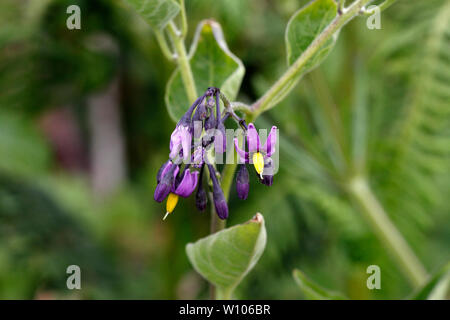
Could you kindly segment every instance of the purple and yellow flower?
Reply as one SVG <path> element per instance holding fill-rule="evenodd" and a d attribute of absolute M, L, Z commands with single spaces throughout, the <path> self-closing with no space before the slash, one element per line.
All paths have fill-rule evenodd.
<path fill-rule="evenodd" d="M 260 143 L 260 138 L 258 133 L 253 123 L 248 124 L 247 137 L 248 152 L 244 150 L 239 147 L 239 143 L 237 138 L 234 138 L 235 148 L 239 156 L 242 163 L 252 163 L 261 180 L 263 179 L 263 173 L 265 166 L 265 162 L 272 156 L 275 151 L 277 129 L 276 125 L 272 127 L 270 132 L 264 145 L 262 147 Z"/>
<path fill-rule="evenodd" d="M 229 214 L 228 205 L 219 181 L 219 177 L 212 159 L 214 153 L 218 154 L 226 152 L 227 146 L 225 121 L 230 117 L 241 127 L 246 131 L 248 151 L 239 148 L 237 138 L 234 142 L 235 147 L 241 161 L 236 177 L 236 186 L 238 197 L 243 200 L 247 199 L 249 191 L 249 173 L 247 169 L 247 164 L 253 164 L 261 183 L 270 186 L 273 182 L 273 161 L 271 157 L 275 151 L 277 128 L 273 126 L 264 145 L 260 145 L 260 138 L 253 123 L 247 126 L 245 120 L 241 118 L 229 107 L 230 103 L 223 96 L 218 88 L 210 87 L 189 108 L 179 121 L 171 135 L 170 144 L 169 160 L 162 165 L 157 174 L 157 184 L 154 194 L 154 199 L 158 202 L 166 201 L 166 213 L 163 220 L 174 211 L 180 197 L 188 198 L 197 189 L 195 196 L 196 207 L 201 211 L 205 210 L 208 202 L 207 191 L 203 186 L 203 173 L 207 165 L 212 185 L 212 199 L 215 210 L 220 219 L 227 219 Z M 221 97 L 227 109 L 221 115 L 220 104 Z M 202 141 L 198 145 L 192 141 L 198 141 Z"/>
<path fill-rule="evenodd" d="M 175 208 L 178 202 L 179 196 L 184 197 L 189 197 L 195 189 L 197 185 L 199 172 L 190 170 L 189 166 L 185 166 L 183 172 L 179 175 L 179 166 L 174 164 L 170 161 L 163 165 L 161 173 L 154 195 L 155 201 L 160 202 L 167 198 L 166 207 L 166 214 L 163 219 L 165 219 Z"/>

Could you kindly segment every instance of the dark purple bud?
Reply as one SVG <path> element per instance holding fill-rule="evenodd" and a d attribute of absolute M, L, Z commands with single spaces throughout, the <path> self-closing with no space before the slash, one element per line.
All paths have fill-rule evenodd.
<path fill-rule="evenodd" d="M 162 202 L 168 195 L 171 191 L 174 185 L 176 175 L 177 175 L 179 169 L 177 165 L 176 165 L 171 162 L 169 162 L 164 168 L 161 174 L 161 179 L 156 188 L 154 193 L 154 197 L 155 201 L 160 202 Z"/>
<path fill-rule="evenodd" d="M 203 187 L 203 179 L 204 165 L 202 165 L 200 170 L 198 186 L 196 196 L 196 207 L 197 207 L 199 211 L 203 211 L 206 209 L 207 201 L 207 194 L 204 188 Z"/>
<path fill-rule="evenodd" d="M 213 198 L 216 211 L 216 212 L 219 217 L 219 218 L 223 220 L 228 218 L 228 206 L 225 197 L 215 174 L 215 170 L 213 166 L 209 164 L 208 163 L 208 167 L 213 184 Z"/>
<path fill-rule="evenodd" d="M 238 171 L 236 178 L 236 185 L 238 197 L 243 200 L 247 199 L 249 190 L 249 174 L 245 164 L 241 164 Z"/>

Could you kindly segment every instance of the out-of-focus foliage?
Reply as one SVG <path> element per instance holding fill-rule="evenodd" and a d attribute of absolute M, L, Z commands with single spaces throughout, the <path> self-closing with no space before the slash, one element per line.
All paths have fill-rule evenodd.
<path fill-rule="evenodd" d="M 209 233 L 209 216 L 196 210 L 192 200 L 182 201 L 168 221 L 161 222 L 164 208 L 152 200 L 158 166 L 167 158 L 169 137 L 174 125 L 165 108 L 164 94 L 173 66 L 162 55 L 149 26 L 121 0 L 77 0 L 82 12 L 82 30 L 67 30 L 66 25 L 66 8 L 73 3 L 67 0 L 26 1 L 2 0 L 0 7 L 0 298 L 206 298 L 208 285 L 191 269 L 184 246 Z M 257 211 L 264 215 L 268 239 L 266 249 L 258 263 L 236 291 L 236 297 L 278 299 L 303 297 L 292 277 L 292 270 L 298 268 L 320 285 L 343 293 L 351 299 L 385 299 L 406 297 L 411 291 L 399 269 L 394 264 L 343 190 L 344 180 L 358 173 L 369 173 L 374 191 L 389 214 L 430 272 L 438 270 L 450 259 L 450 222 L 449 131 L 450 65 L 449 2 L 444 0 L 397 1 L 381 15 L 382 30 L 368 30 L 364 16 L 357 18 L 342 30 L 333 50 L 321 66 L 308 75 L 285 100 L 258 120 L 259 128 L 274 122 L 281 131 L 280 169 L 271 188 L 253 183 L 247 202 L 241 202 L 231 190 L 229 226 L 246 221 Z M 284 33 L 289 18 L 308 1 L 230 0 L 186 0 L 189 24 L 188 43 L 192 43 L 196 25 L 205 18 L 212 18 L 221 24 L 228 47 L 242 61 L 246 71 L 238 98 L 250 102 L 260 97 L 286 68 Z M 92 168 L 90 154 L 92 126 L 104 119 L 92 119 L 90 99 L 94 94 L 103 94 L 113 79 L 118 79 L 121 132 L 124 140 L 127 177 L 110 195 L 100 196 L 91 189 Z M 82 272 L 82 290 L 74 292 L 66 288 L 66 267 L 72 264 L 80 265 Z M 368 290 L 366 268 L 373 264 L 379 265 L 382 273 L 381 290 Z M 321 120 L 328 117 L 338 135 L 327 131 Z M 330 141 L 338 138 L 342 149 L 332 149 Z"/>

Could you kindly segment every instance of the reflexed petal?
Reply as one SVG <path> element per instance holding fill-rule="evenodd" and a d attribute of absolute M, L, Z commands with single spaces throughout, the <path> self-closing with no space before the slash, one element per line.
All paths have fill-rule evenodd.
<path fill-rule="evenodd" d="M 176 175 L 178 174 L 179 168 L 179 167 L 170 162 L 168 162 L 170 163 L 163 168 L 161 175 L 161 180 L 158 184 L 155 190 L 154 195 L 154 200 L 158 202 L 162 202 L 168 195 L 172 189 L 174 184 Z"/>
<path fill-rule="evenodd" d="M 168 160 L 164 163 L 163 163 L 159 170 L 158 170 L 156 178 L 157 179 L 157 183 L 159 184 L 165 167 L 170 163 L 170 160 Z"/>
<path fill-rule="evenodd" d="M 253 123 L 248 124 L 247 137 L 249 151 L 250 153 L 257 152 L 259 151 L 260 147 L 260 142 L 258 133 Z"/>
<path fill-rule="evenodd" d="M 176 194 L 183 197 L 187 197 L 190 196 L 195 189 L 197 185 L 199 172 L 198 171 L 192 172 L 189 169 L 185 170 L 184 175 L 181 181 L 176 188 L 174 192 Z"/>
<path fill-rule="evenodd" d="M 249 156 L 248 152 L 245 151 L 239 148 L 239 143 L 238 138 L 234 138 L 234 142 L 236 151 L 237 153 L 240 158 L 240 162 L 243 163 L 248 163 Z"/>
<path fill-rule="evenodd" d="M 274 152 L 275 150 L 276 141 L 277 137 L 277 128 L 278 127 L 274 126 L 272 128 L 262 149 L 266 154 L 266 156 L 270 157 Z"/>
<path fill-rule="evenodd" d="M 182 129 L 180 129 L 181 133 L 181 141 L 183 152 L 183 159 L 186 161 L 190 159 L 191 147 L 192 136 L 189 130 L 189 127 L 182 127 Z"/>

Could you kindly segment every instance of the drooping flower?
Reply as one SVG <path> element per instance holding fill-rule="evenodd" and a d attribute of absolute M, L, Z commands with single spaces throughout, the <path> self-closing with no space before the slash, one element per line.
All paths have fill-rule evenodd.
<path fill-rule="evenodd" d="M 197 185 L 199 172 L 190 170 L 189 166 L 185 166 L 183 172 L 179 175 L 179 166 L 174 164 L 170 161 L 162 168 L 161 176 L 154 193 L 154 198 L 157 202 L 161 202 L 167 198 L 166 207 L 166 214 L 164 218 L 174 210 L 178 201 L 178 197 L 189 197 L 195 189 Z"/>
<path fill-rule="evenodd" d="M 270 132 L 264 145 L 261 148 L 260 142 L 260 138 L 258 133 L 253 123 L 248 124 L 247 136 L 248 152 L 240 148 L 239 145 L 238 138 L 234 138 L 235 148 L 239 156 L 242 163 L 250 163 L 254 166 L 256 171 L 262 180 L 263 178 L 263 173 L 266 159 L 271 157 L 275 151 L 276 137 L 276 133 L 277 127 L 275 126 L 272 127 Z"/>

